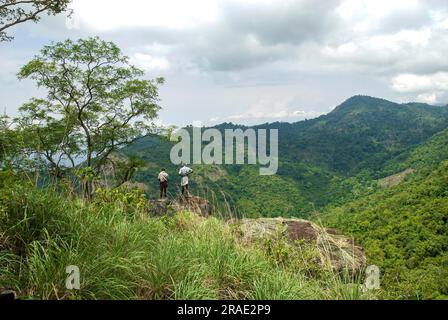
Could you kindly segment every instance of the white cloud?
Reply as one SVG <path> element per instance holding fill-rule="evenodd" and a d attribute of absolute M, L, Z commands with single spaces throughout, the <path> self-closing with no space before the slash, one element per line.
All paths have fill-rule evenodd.
<path fill-rule="evenodd" d="M 439 95 L 435 93 L 430 93 L 426 94 L 421 94 L 417 95 L 416 101 L 430 104 L 434 104 L 438 102 L 438 99 Z"/>
<path fill-rule="evenodd" d="M 421 68 L 435 66 L 448 68 L 448 61 L 442 57 L 442 51 L 445 46 L 442 41 L 438 45 L 434 45 L 438 39 L 438 35 L 431 27 L 422 27 L 421 29 L 415 30 L 404 30 L 391 34 L 385 34 L 368 36 L 352 39 L 350 41 L 339 44 L 331 44 L 322 48 L 321 53 L 321 57 L 323 61 L 338 66 L 342 69 L 346 69 L 348 64 L 353 69 L 363 70 L 368 70 L 376 74 L 393 73 L 409 70 L 417 71 Z M 435 58 L 431 61 L 427 58 L 431 56 Z M 448 43 L 445 48 L 448 50 Z"/>
<path fill-rule="evenodd" d="M 135 53 L 131 58 L 131 62 L 137 66 L 147 71 L 164 71 L 169 69 L 170 65 L 169 61 L 164 57 L 155 57 L 148 54 L 139 53 Z"/>
<path fill-rule="evenodd" d="M 437 12 L 433 13 L 433 18 L 435 21 L 435 28 L 443 30 L 448 30 L 448 18 L 443 16 L 440 12 Z"/>
<path fill-rule="evenodd" d="M 341 5 L 337 8 L 337 12 L 345 19 L 350 20 L 358 16 L 367 16 L 371 19 L 377 19 L 384 16 L 393 11 L 407 9 L 415 7 L 419 4 L 417 0 L 362 0 L 348 0 L 341 3 Z"/>
<path fill-rule="evenodd" d="M 311 119 L 319 116 L 325 113 L 324 112 L 312 111 L 308 111 L 298 110 L 292 111 L 287 109 L 283 110 L 278 110 L 270 112 L 265 112 L 261 110 L 256 109 L 252 109 L 243 113 L 235 115 L 232 115 L 227 118 L 229 120 L 259 120 L 282 121 L 295 121 L 305 119 Z"/>
<path fill-rule="evenodd" d="M 415 96 L 417 101 L 429 103 L 437 103 L 442 102 L 441 99 L 445 99 L 448 91 L 448 72 L 440 72 L 426 75 L 406 74 L 401 74 L 393 78 L 392 81 L 391 86 L 396 92 L 409 94 Z"/>
<path fill-rule="evenodd" d="M 391 16 L 405 12 L 410 12 L 420 10 L 422 9 L 418 0 L 347 0 L 342 2 L 336 10 L 340 17 L 348 23 L 355 32 L 368 32 L 376 30 L 381 26 L 383 21 Z"/>
<path fill-rule="evenodd" d="M 219 117 L 213 117 L 211 118 L 210 118 L 208 122 L 212 123 L 216 123 L 221 120 L 220 119 Z"/>
<path fill-rule="evenodd" d="M 254 103 L 243 113 L 231 115 L 227 119 L 232 121 L 239 120 L 264 120 L 287 121 L 296 121 L 300 119 L 308 119 L 316 117 L 324 113 L 312 110 L 306 111 L 294 108 L 294 103 L 295 97 L 282 98 L 271 96 L 267 96 Z"/>
<path fill-rule="evenodd" d="M 448 72 L 440 72 L 435 74 L 425 75 L 405 74 L 401 74 L 397 76 L 392 79 L 392 88 L 398 92 L 410 93 L 416 93 L 428 91 L 448 91 Z"/>
<path fill-rule="evenodd" d="M 308 119 L 320 116 L 320 115 L 324 114 L 324 112 L 314 111 L 309 111 L 297 110 L 292 112 L 293 115 L 298 117 L 302 117 L 306 119 Z"/>

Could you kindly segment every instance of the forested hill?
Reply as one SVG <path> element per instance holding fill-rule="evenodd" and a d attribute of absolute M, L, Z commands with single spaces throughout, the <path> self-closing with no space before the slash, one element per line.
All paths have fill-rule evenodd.
<path fill-rule="evenodd" d="M 256 126 L 253 128 L 277 128 L 279 132 L 279 167 L 278 174 L 274 176 L 259 176 L 256 166 L 220 165 L 207 166 L 203 165 L 195 165 L 195 173 L 192 180 L 193 191 L 202 195 L 209 195 L 213 192 L 220 201 L 224 198 L 244 216 L 307 216 L 312 212 L 328 205 L 342 204 L 364 194 L 374 192 L 377 187 L 375 180 L 398 172 L 405 169 L 400 163 L 417 148 L 436 134 L 448 127 L 448 107 L 440 107 L 417 103 L 399 104 L 382 99 L 365 96 L 354 96 L 335 108 L 332 112 L 314 119 L 291 123 L 273 123 Z M 177 168 L 171 164 L 169 154 L 172 143 L 155 136 L 142 139 L 123 150 L 127 155 L 135 154 L 143 158 L 146 165 L 135 176 L 136 181 L 144 183 L 150 196 L 157 197 L 157 184 L 156 175 L 160 167 L 167 167 L 169 174 L 176 176 Z M 220 129 L 242 127 L 229 123 L 225 123 L 214 127 Z M 171 194 L 177 192 L 175 184 L 170 187 Z"/>
<path fill-rule="evenodd" d="M 390 298 L 421 299 L 448 299 L 448 161 L 444 161 L 437 165 L 431 160 L 427 162 L 420 162 L 426 165 L 397 185 L 376 192 L 368 196 L 360 198 L 343 206 L 327 210 L 319 219 L 327 226 L 335 227 L 347 234 L 351 234 L 365 249 L 369 263 L 377 265 L 382 271 L 382 287 L 388 294 Z M 422 156 L 421 160 L 425 161 L 438 153 L 436 142 L 424 145 L 420 150 L 428 151 L 428 157 Z M 447 141 L 448 135 L 446 130 L 444 134 L 438 138 L 445 138 L 444 150 L 446 159 L 448 155 Z M 412 154 L 409 160 L 416 160 Z"/>
<path fill-rule="evenodd" d="M 448 126 L 448 107 L 439 107 L 418 103 L 398 104 L 382 99 L 365 96 L 354 96 L 335 108 L 332 112 L 315 119 L 293 123 L 274 123 L 267 126 L 271 128 L 276 128 L 280 129 L 279 148 L 279 153 L 284 161 L 305 161 L 325 168 L 347 176 L 355 174 L 363 170 L 368 170 L 373 173 L 381 172 L 383 162 L 393 157 L 411 147 L 420 143 Z"/>

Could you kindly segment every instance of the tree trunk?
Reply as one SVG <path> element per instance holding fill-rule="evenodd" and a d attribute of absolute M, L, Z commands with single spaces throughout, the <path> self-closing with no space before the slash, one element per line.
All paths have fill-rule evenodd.
<path fill-rule="evenodd" d="M 84 196 L 85 200 L 90 201 L 91 199 L 91 180 L 89 176 L 90 174 L 90 172 L 86 172 L 83 179 L 83 186 Z M 92 158 L 90 148 L 90 146 L 88 146 L 87 161 L 87 167 L 90 170 L 92 162 Z M 88 141 L 88 145 L 90 142 L 90 138 Z"/>

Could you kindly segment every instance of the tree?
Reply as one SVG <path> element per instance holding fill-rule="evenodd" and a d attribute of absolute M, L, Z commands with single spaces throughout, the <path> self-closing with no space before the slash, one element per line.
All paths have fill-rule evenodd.
<path fill-rule="evenodd" d="M 0 41 L 8 41 L 13 39 L 13 37 L 8 35 L 5 31 L 9 28 L 24 22 L 29 21 L 38 22 L 42 14 L 46 13 L 49 15 L 55 15 L 68 10 L 67 7 L 71 0 L 0 0 Z"/>
<path fill-rule="evenodd" d="M 117 188 L 130 181 L 134 175 L 137 171 L 139 169 L 145 165 L 145 161 L 136 155 L 135 154 L 130 156 L 123 159 L 117 157 L 109 160 L 113 168 L 115 181 L 113 188 Z"/>
<path fill-rule="evenodd" d="M 13 148 L 14 148 L 14 144 L 11 144 L 12 140 L 12 132 L 10 128 L 10 122 L 9 118 L 5 115 L 0 115 L 0 168 L 4 166 L 3 165 L 4 161 L 8 158 L 11 153 Z"/>
<path fill-rule="evenodd" d="M 20 107 L 21 116 L 15 119 L 23 141 L 23 148 L 22 152 L 26 157 L 39 159 L 43 158 L 47 161 L 50 167 L 50 173 L 58 179 L 63 178 L 65 171 L 69 168 L 74 169 L 76 165 L 74 157 L 81 152 L 81 146 L 78 142 L 82 141 L 82 137 L 76 128 L 76 122 L 73 116 L 55 118 L 59 115 L 52 113 L 53 107 L 48 101 L 41 99 L 31 99 L 31 101 Z"/>
<path fill-rule="evenodd" d="M 122 55 L 121 51 L 114 43 L 103 41 L 96 37 L 74 42 L 69 40 L 44 47 L 38 56 L 22 67 L 18 75 L 20 79 L 29 78 L 35 80 L 38 86 L 47 89 L 47 99 L 33 99 L 21 108 L 22 115 L 17 121 L 23 129 L 31 132 L 34 137 L 34 150 L 44 156 L 53 167 L 54 172 L 61 173 L 61 156 L 67 159 L 86 159 L 82 175 L 84 194 L 86 198 L 91 198 L 92 178 L 97 176 L 113 152 L 143 136 L 155 132 L 156 126 L 154 122 L 160 108 L 158 104 L 158 86 L 164 83 L 163 77 L 150 80 L 142 79 L 145 72 L 129 64 L 128 57 Z"/>

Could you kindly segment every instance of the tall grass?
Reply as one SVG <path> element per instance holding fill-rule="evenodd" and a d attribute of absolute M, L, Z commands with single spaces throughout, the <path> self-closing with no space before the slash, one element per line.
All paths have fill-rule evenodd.
<path fill-rule="evenodd" d="M 202 218 L 189 212 L 180 212 L 172 217 L 149 218 L 142 208 L 131 211 L 118 203 L 85 203 L 78 199 L 70 199 L 47 189 L 39 189 L 18 185 L 1 191 L 0 230 L 0 288 L 16 290 L 20 298 L 28 299 L 313 299 L 344 298 L 334 280 L 313 280 L 300 270 L 274 263 L 260 247 L 242 246 L 224 221 L 216 218 Z M 69 290 L 65 288 L 66 273 L 65 268 L 69 265 L 78 265 L 81 275 L 81 290 Z"/>

